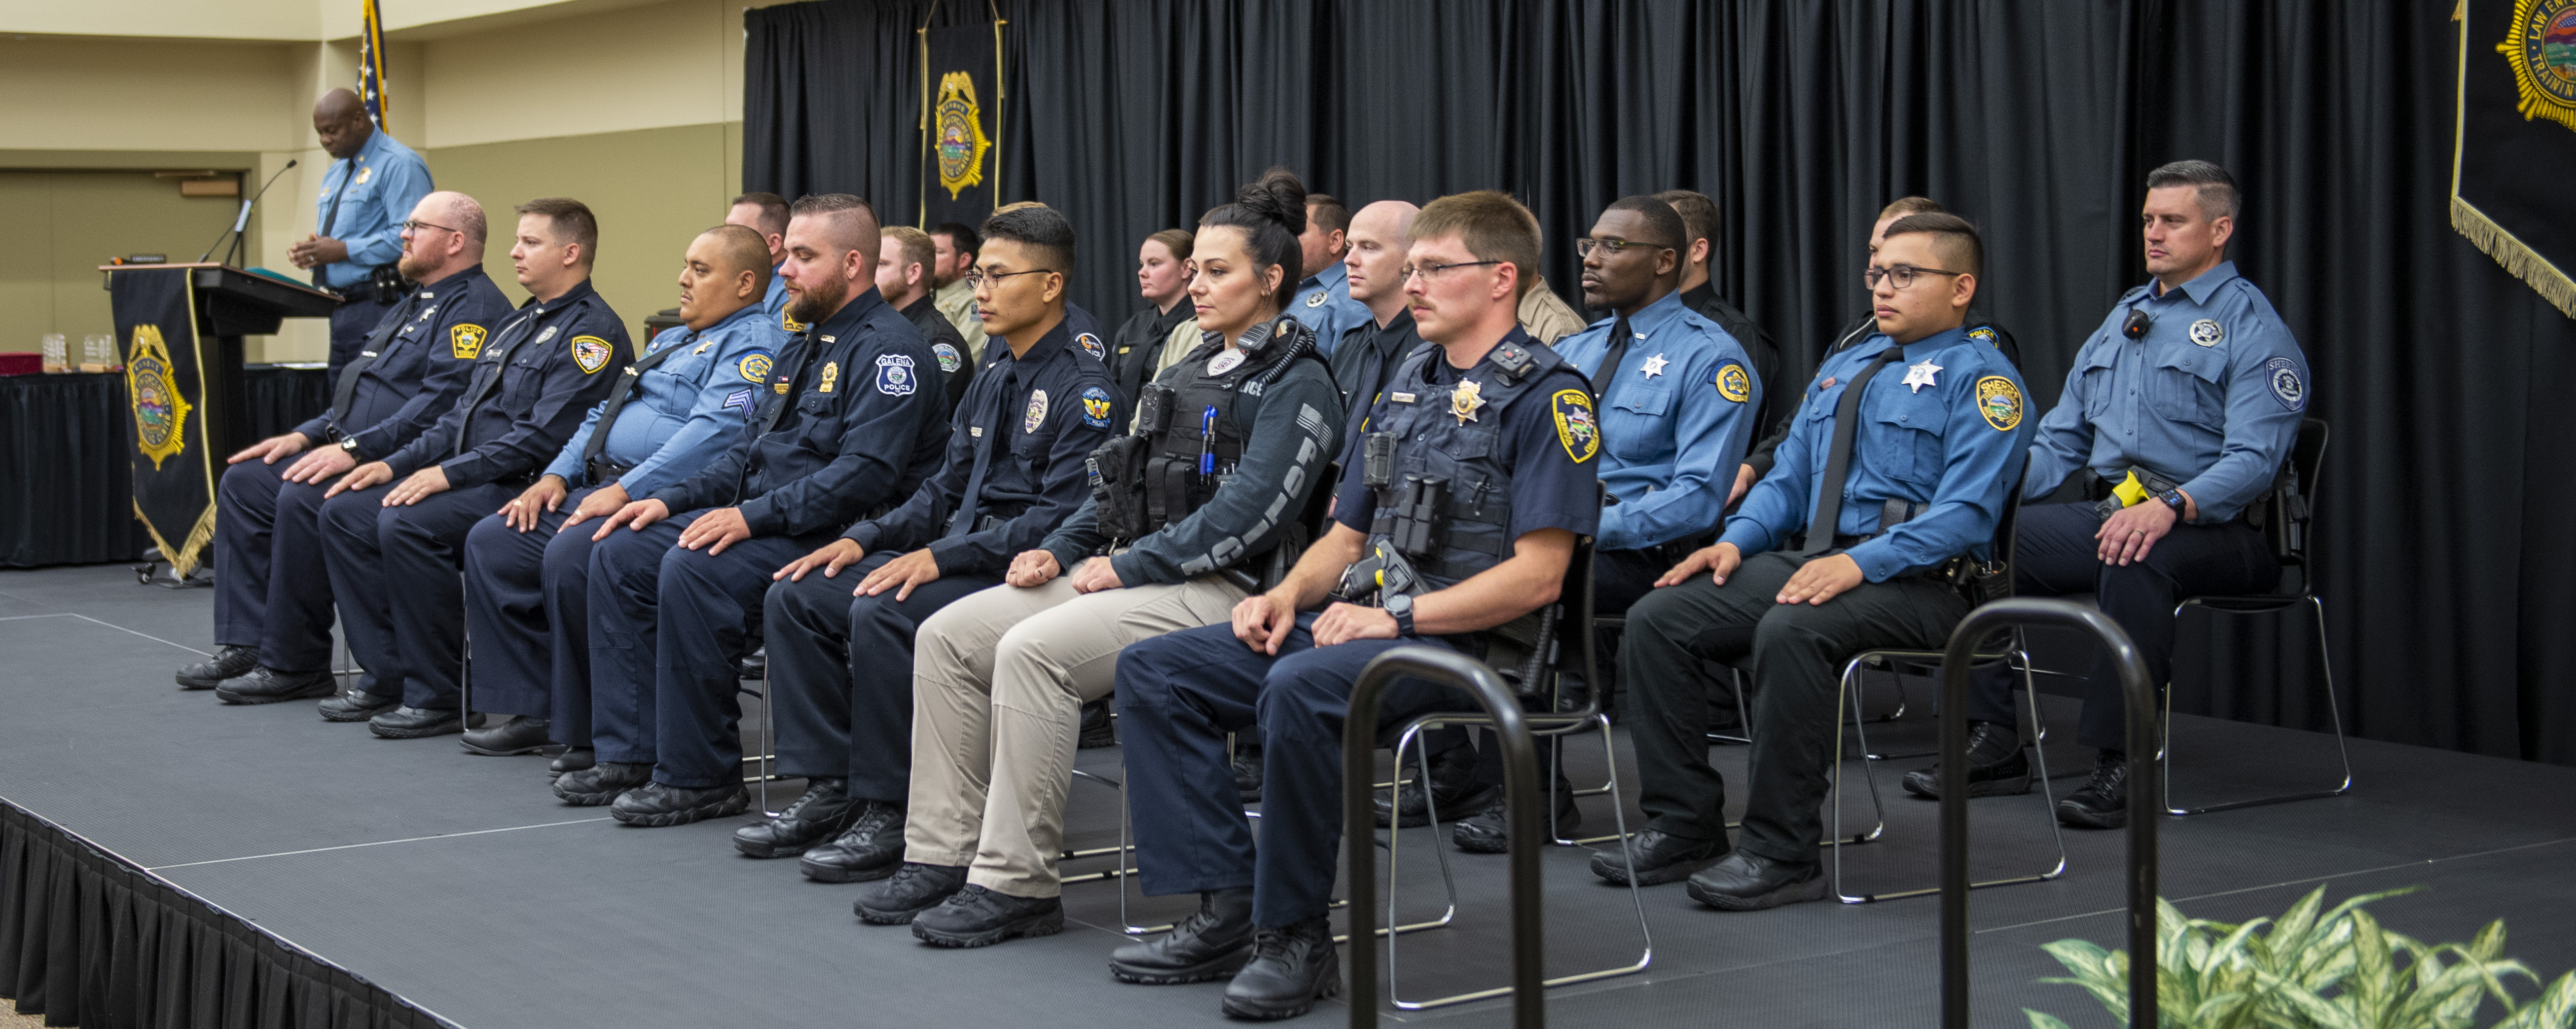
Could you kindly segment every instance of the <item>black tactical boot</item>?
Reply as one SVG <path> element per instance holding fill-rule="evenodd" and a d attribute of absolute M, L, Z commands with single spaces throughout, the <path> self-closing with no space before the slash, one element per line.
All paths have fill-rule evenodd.
<path fill-rule="evenodd" d="M 326 721 L 339 722 L 366 722 L 383 713 L 391 711 L 400 706 L 400 698 L 378 695 L 359 688 L 352 688 L 341 694 L 322 701 L 317 705 L 317 710 Z"/>
<path fill-rule="evenodd" d="M 2013 729 L 1996 723 L 1971 721 L 1968 751 L 1968 796 L 1972 798 L 2026 794 L 2031 786 L 2030 762 Z M 1907 773 L 1901 781 L 1908 793 L 1935 800 L 1939 798 L 1940 768 L 1937 764 Z"/>
<path fill-rule="evenodd" d="M 261 666 L 215 685 L 217 698 L 227 704 L 253 705 L 333 696 L 339 689 L 334 678 L 329 671 L 301 672 L 283 672 Z"/>
<path fill-rule="evenodd" d="M 1249 805 L 1259 803 L 1262 795 L 1264 771 L 1260 745 L 1256 742 L 1243 739 L 1239 737 L 1231 767 L 1242 803 Z"/>
<path fill-rule="evenodd" d="M 800 859 L 800 870 L 808 879 L 829 883 L 867 882 L 887 877 L 895 872 L 904 854 L 905 809 L 898 805 L 870 800 L 861 802 L 862 808 L 847 829 L 829 843 L 808 849 Z"/>
<path fill-rule="evenodd" d="M 1819 862 L 1792 863 L 1781 862 L 1740 850 L 1690 878 L 1685 890 L 1692 899 L 1723 910 L 1740 911 L 1762 910 L 1788 904 L 1823 899 L 1828 888 Z"/>
<path fill-rule="evenodd" d="M 256 648 L 247 646 L 219 645 L 217 651 L 206 659 L 181 666 L 176 673 L 176 683 L 184 688 L 194 690 L 214 689 L 225 680 L 247 674 L 258 665 Z"/>
<path fill-rule="evenodd" d="M 663 827 L 683 825 L 706 819 L 738 814 L 749 806 L 749 795 L 744 785 L 738 782 L 711 788 L 686 788 L 649 781 L 619 795 L 610 806 L 610 815 L 621 823 L 641 827 Z"/>
<path fill-rule="evenodd" d="M 552 790 L 560 799 L 577 806 L 599 806 L 612 804 L 618 796 L 650 781 L 651 765 L 639 763 L 599 762 L 589 768 L 567 773 L 554 780 Z"/>
<path fill-rule="evenodd" d="M 1618 852 L 1602 851 L 1591 856 L 1589 867 L 1598 876 L 1617 885 L 1629 885 L 1629 866 L 1632 861 L 1638 886 L 1657 885 L 1681 880 L 1727 856 L 1732 846 L 1725 840 L 1706 841 L 1687 839 L 1648 829 L 1620 843 L 1629 856 L 1624 862 Z"/>
<path fill-rule="evenodd" d="M 550 724 L 547 718 L 513 714 L 497 725 L 465 732 L 461 740 L 461 747 L 468 752 L 489 756 L 509 756 L 533 754 L 550 745 Z"/>
<path fill-rule="evenodd" d="M 754 858 L 776 858 L 797 856 L 847 830 L 860 814 L 864 805 L 846 794 L 846 779 L 834 778 L 810 778 L 806 791 L 776 818 L 738 829 L 734 834 L 735 847 L 743 853 Z"/>
<path fill-rule="evenodd" d="M 374 734 L 386 739 L 412 739 L 464 732 L 465 726 L 461 712 L 453 709 L 424 709 L 402 706 L 390 711 L 379 714 L 369 720 L 369 728 Z"/>
<path fill-rule="evenodd" d="M 1097 749 L 1115 746 L 1117 742 L 1111 708 L 1112 697 L 1105 696 L 1082 704 L 1078 749 Z"/>
<path fill-rule="evenodd" d="M 1500 802 L 1501 788 L 1480 783 L 1476 777 L 1477 752 L 1471 747 L 1460 746 L 1432 755 L 1428 773 L 1416 769 L 1413 778 L 1394 791 L 1392 800 L 1388 791 L 1378 791 L 1373 798 L 1377 826 L 1386 827 L 1400 813 L 1402 827 L 1411 828 L 1429 824 L 1433 800 L 1442 816 L 1454 820 Z"/>
<path fill-rule="evenodd" d="M 863 886 L 853 906 L 854 913 L 863 921 L 875 925 L 909 924 L 920 914 L 940 905 L 965 886 L 966 867 L 904 862 L 892 876 Z"/>
<path fill-rule="evenodd" d="M 1112 954 L 1109 967 L 1116 978 L 1129 983 L 1157 985 L 1192 983 L 1229 978 L 1251 958 L 1254 933 L 1251 917 L 1253 891 L 1249 886 L 1201 893 L 1202 907 L 1163 936 L 1118 947 Z"/>
<path fill-rule="evenodd" d="M 1328 918 L 1321 916 L 1290 926 L 1257 930 L 1252 960 L 1228 982 L 1221 1008 L 1228 1016 L 1259 1020 L 1282 1020 L 1307 1014 L 1320 999 L 1337 996 L 1341 989 L 1341 972 Z"/>
<path fill-rule="evenodd" d="M 1452 843 L 1460 850 L 1472 853 L 1500 854 L 1508 852 L 1508 826 L 1505 802 L 1497 794 L 1484 809 L 1455 824 L 1452 831 Z M 1555 787 L 1555 818 L 1553 829 L 1566 838 L 1581 825 L 1582 817 L 1573 797 L 1570 783 L 1559 781 Z M 1542 823 L 1542 833 L 1550 827 Z"/>
<path fill-rule="evenodd" d="M 559 777 L 565 774 L 591 768 L 596 762 L 595 747 L 567 747 L 562 753 L 551 760 L 548 767 L 549 778 Z"/>
<path fill-rule="evenodd" d="M 1023 898 L 988 890 L 980 886 L 966 885 L 935 908 L 919 913 L 912 921 L 914 936 L 932 945 L 953 948 L 974 948 L 996 944 L 1013 938 L 1047 936 L 1063 931 L 1064 917 L 1059 897 Z"/>
<path fill-rule="evenodd" d="M 2096 767 L 2086 785 L 2057 803 L 2056 814 L 2061 823 L 2075 827 L 2106 829 L 2126 828 L 2128 792 L 2126 756 L 2121 752 L 2104 750 L 2099 753 Z"/>

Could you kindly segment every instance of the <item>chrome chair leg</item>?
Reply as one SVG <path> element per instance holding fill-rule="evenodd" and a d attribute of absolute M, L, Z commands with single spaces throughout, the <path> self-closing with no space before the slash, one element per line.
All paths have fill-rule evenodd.
<path fill-rule="evenodd" d="M 2333 735 L 2341 770 L 2341 782 L 2328 789 L 2198 805 L 2186 805 L 2177 801 L 2172 778 L 2172 742 L 2173 725 L 2170 684 L 2166 685 L 2160 774 L 2164 777 L 2164 794 L 2167 813 L 2174 816 L 2185 816 L 2311 799 L 2319 799 L 2341 795 L 2352 790 L 2353 776 L 2332 675 L 2322 600 L 2310 593 L 2299 600 L 2313 611 L 2317 642 L 2317 650 L 2325 680 L 2325 689 Z M 2215 613 L 2234 614 L 2247 613 L 2197 603 L 2195 598 L 2178 605 L 2175 612 L 2177 618 L 2185 607 L 2202 606 Z"/>
<path fill-rule="evenodd" d="M 1939 886 L 1861 894 L 1850 893 L 1846 885 L 1841 852 L 1843 846 L 1876 840 L 1885 829 L 1884 810 L 1874 776 L 1874 762 L 1863 758 L 1862 773 L 1880 822 L 1869 833 L 1846 839 L 1842 831 L 1843 770 L 1845 762 L 1839 727 L 1846 704 L 1853 710 L 1852 728 L 1865 755 L 1867 748 L 1865 721 L 1857 716 L 1860 700 L 1856 674 L 1861 664 L 1860 656 L 1847 663 L 1837 707 L 1837 743 L 1835 756 L 1833 833 L 1827 844 L 1832 850 L 1833 895 L 1845 904 L 1863 904 L 1885 900 L 1938 894 Z M 2042 882 L 2062 877 L 2069 864 L 2062 828 L 2054 816 L 2053 791 L 2049 785 L 2045 752 L 2036 742 L 2046 736 L 2027 650 L 2018 637 L 2003 658 L 2023 674 L 2026 705 L 2031 712 L 2035 750 L 2038 754 L 2043 818 L 2047 819 L 2058 853 L 2054 866 L 2040 873 L 1971 883 L 1971 889 Z"/>

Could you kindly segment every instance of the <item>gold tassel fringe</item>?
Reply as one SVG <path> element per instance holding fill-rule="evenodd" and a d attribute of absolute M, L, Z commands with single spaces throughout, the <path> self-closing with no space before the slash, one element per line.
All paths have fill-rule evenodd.
<path fill-rule="evenodd" d="M 2571 318 L 2576 318 L 2576 281 L 2460 197 L 2453 195 L 2450 207 L 2452 227 L 2514 275 L 2524 280 L 2547 301 Z"/>
<path fill-rule="evenodd" d="M 211 503 L 205 508 L 180 547 L 174 549 L 160 531 L 145 515 L 138 502 L 133 502 L 133 517 L 145 526 L 154 543 L 171 566 L 175 576 L 184 579 L 198 566 L 203 549 L 211 540 L 214 534 L 217 511 L 216 505 Z"/>

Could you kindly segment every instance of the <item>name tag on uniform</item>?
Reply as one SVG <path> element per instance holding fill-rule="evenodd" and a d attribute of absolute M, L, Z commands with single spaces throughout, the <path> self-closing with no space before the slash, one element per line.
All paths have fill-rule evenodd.
<path fill-rule="evenodd" d="M 1395 392 L 1390 395 L 1390 399 L 1397 403 L 1415 403 L 1417 398 L 1415 393 L 1408 392 Z"/>
<path fill-rule="evenodd" d="M 970 437 L 979 438 L 983 435 L 983 429 L 979 426 L 972 426 L 970 429 Z"/>

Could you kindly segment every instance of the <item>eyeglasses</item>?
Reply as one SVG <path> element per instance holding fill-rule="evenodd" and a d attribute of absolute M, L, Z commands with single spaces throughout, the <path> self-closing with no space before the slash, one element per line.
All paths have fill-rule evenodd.
<path fill-rule="evenodd" d="M 1602 249 L 1615 256 L 1630 249 L 1645 249 L 1678 250 L 1674 246 L 1657 243 L 1611 238 L 1598 239 L 1587 237 L 1575 239 L 1574 246 L 1579 256 L 1589 257 L 1596 249 Z"/>
<path fill-rule="evenodd" d="M 1488 260 L 1440 264 L 1406 265 L 1399 271 L 1398 284 L 1404 283 L 1418 276 L 1427 284 L 1451 270 L 1464 267 L 1494 265 L 1509 263 L 1501 260 Z"/>
<path fill-rule="evenodd" d="M 1035 269 L 1023 271 L 1002 273 L 988 273 L 980 269 L 970 268 L 961 278 L 971 289 L 982 289 L 990 281 L 998 286 L 998 280 L 1019 275 L 1050 273 L 1051 269 Z"/>
<path fill-rule="evenodd" d="M 462 231 L 457 229 L 416 220 L 407 220 L 399 226 L 405 230 L 416 231 L 427 229 L 436 229 L 453 233 L 458 233 Z"/>
<path fill-rule="evenodd" d="M 1910 288 L 1918 275 L 1933 274 L 1952 276 L 1967 274 L 1963 272 L 1929 268 L 1919 268 L 1908 265 L 1896 265 L 1885 269 L 1871 268 L 1865 270 L 1863 276 L 1866 286 L 1872 290 L 1876 289 L 1882 279 L 1892 280 L 1894 288 L 1900 290 Z"/>

